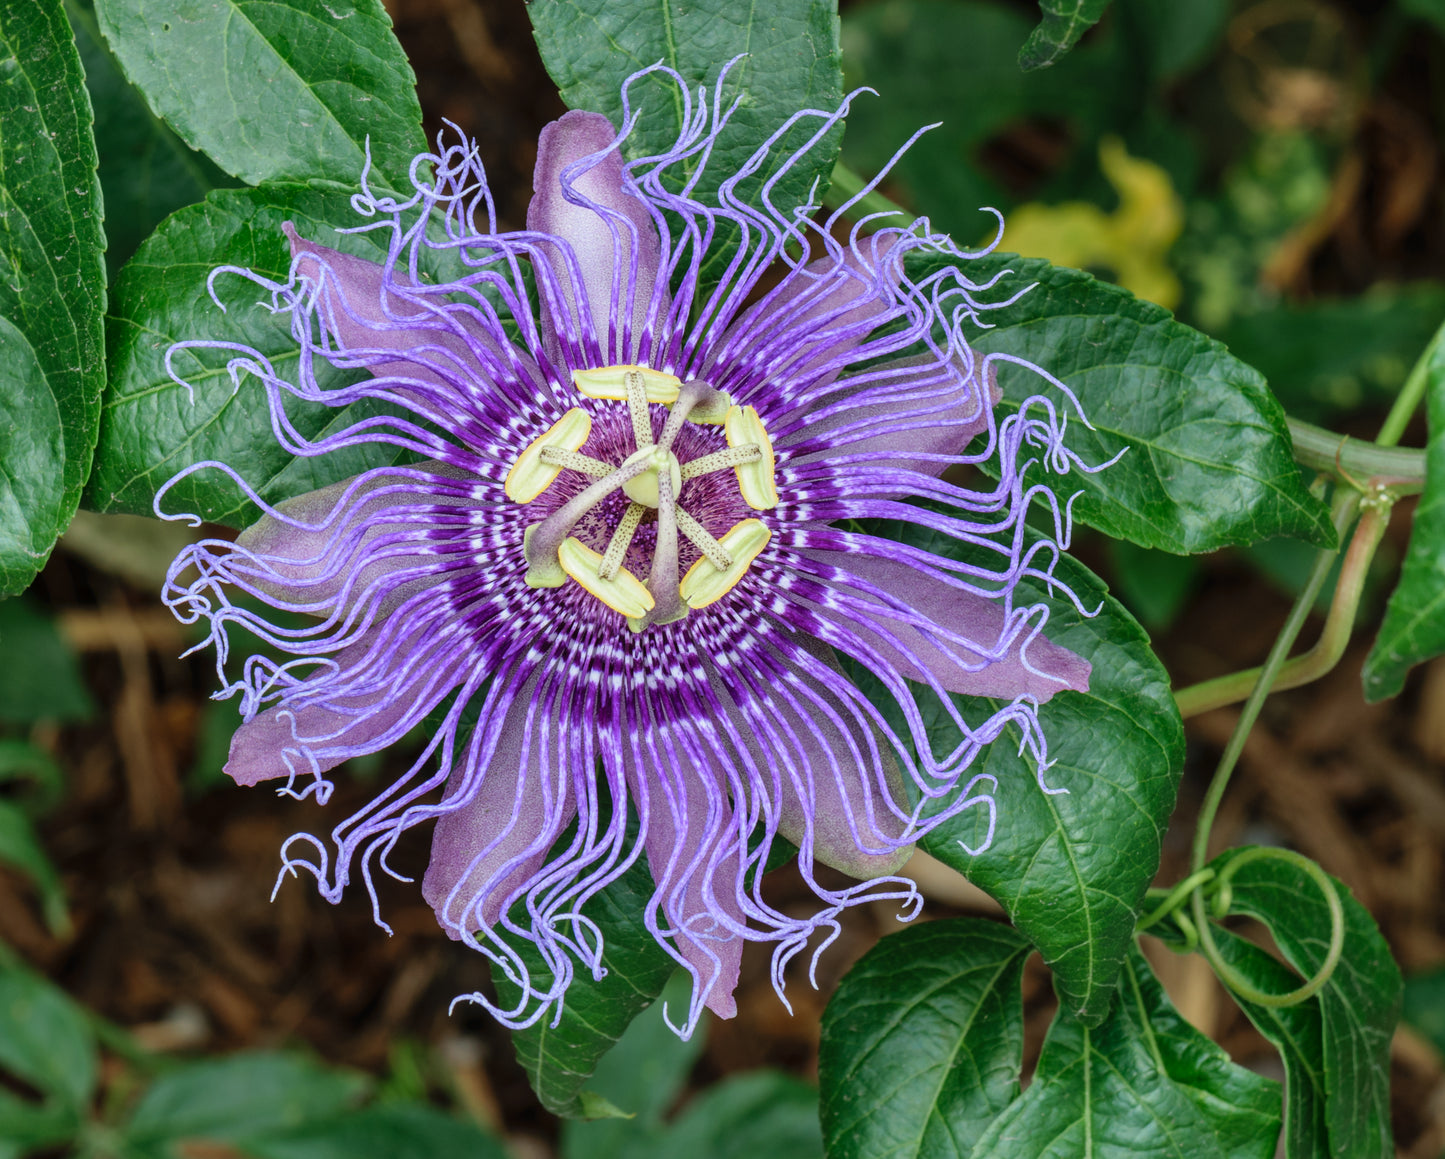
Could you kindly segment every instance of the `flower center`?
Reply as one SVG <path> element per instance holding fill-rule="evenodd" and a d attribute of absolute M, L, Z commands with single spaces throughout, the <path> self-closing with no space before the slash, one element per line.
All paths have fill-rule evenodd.
<path fill-rule="evenodd" d="M 733 471 L 741 500 L 756 511 L 777 506 L 772 444 L 755 408 L 735 406 L 728 395 L 697 379 L 684 383 L 674 375 L 638 366 L 618 365 L 573 372 L 574 385 L 585 397 L 625 402 L 631 421 L 634 450 L 617 466 L 580 452 L 591 434 L 592 418 L 583 408 L 573 408 L 521 452 L 505 479 L 505 492 L 515 503 L 528 504 L 546 491 L 563 472 L 571 471 L 590 480 L 587 486 L 525 532 L 524 553 L 527 564 L 526 582 L 533 587 L 560 587 L 570 579 L 625 618 L 634 631 L 674 621 L 721 598 L 736 585 L 772 536 L 758 518 L 740 520 L 718 539 L 677 503 L 685 481 L 718 472 Z M 601 553 L 571 535 L 580 520 L 618 491 L 629 501 Z M 678 435 L 688 421 L 724 427 L 727 447 L 682 462 L 673 449 Z M 643 518 L 651 513 L 657 524 L 651 569 L 645 582 L 622 565 Z M 679 534 L 702 554 L 684 575 L 679 576 Z M 654 438 L 650 404 L 668 405 L 670 413 L 659 437 Z"/>

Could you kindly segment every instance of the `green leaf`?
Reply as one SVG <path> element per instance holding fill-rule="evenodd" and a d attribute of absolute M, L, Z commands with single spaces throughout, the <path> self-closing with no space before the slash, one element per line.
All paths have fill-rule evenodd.
<path fill-rule="evenodd" d="M 233 180 L 202 155 L 191 150 L 151 112 L 140 93 L 124 79 L 119 63 L 102 40 L 91 0 L 66 0 L 65 8 L 76 39 L 95 116 L 95 136 L 106 215 L 106 265 L 112 278 L 144 239 L 171 212 L 201 199 L 210 189 L 233 184 Z"/>
<path fill-rule="evenodd" d="M 823 1159 L 824 1148 L 819 1126 L 818 1092 L 795 1077 L 773 1071 L 756 1071 L 731 1077 L 693 1097 L 654 1153 L 656 1159 L 703 1157 L 710 1159 Z"/>
<path fill-rule="evenodd" d="M 139 1152 L 160 1151 L 160 1145 L 171 1140 L 198 1139 L 232 1142 L 284 1131 L 337 1117 L 358 1098 L 366 1082 L 357 1074 L 326 1068 L 295 1054 L 275 1052 L 249 1052 L 227 1058 L 203 1061 L 162 1075 L 144 1094 L 123 1132 L 128 1147 Z"/>
<path fill-rule="evenodd" d="M 25 336 L 4 317 L 0 317 L 0 596 L 16 594 L 26 588 L 47 559 L 69 513 L 64 485 L 65 437 L 57 399 L 36 354 Z"/>
<path fill-rule="evenodd" d="M 1398 584 L 1388 602 L 1385 618 L 1363 668 L 1365 698 L 1372 702 L 1396 695 L 1402 689 L 1406 673 L 1417 664 L 1445 653 L 1445 342 L 1436 347 L 1428 369 L 1427 408 L 1429 439 L 1427 447 L 1425 487 L 1415 511 L 1409 543 Z"/>
<path fill-rule="evenodd" d="M 1236 1064 L 1224 1050 L 1192 1026 L 1175 1009 L 1136 944 L 1126 961 L 1120 1003 L 1155 1058 L 1160 1071 L 1191 1100 L 1196 1110 L 1213 1131 L 1221 1155 L 1231 1159 L 1273 1159 L 1281 1125 L 1281 1092 L 1278 1084 Z"/>
<path fill-rule="evenodd" d="M 100 28 L 128 78 L 144 93 L 151 107 L 193 148 L 205 152 L 224 170 L 252 185 L 267 181 L 325 178 L 351 183 L 361 178 L 369 139 L 373 167 L 395 188 L 409 188 L 406 175 L 412 158 L 425 150 L 414 77 L 380 0 L 101 0 L 96 1 Z"/>
<path fill-rule="evenodd" d="M 1445 1056 L 1445 969 L 1438 969 L 1427 973 L 1412 976 L 1405 981 L 1403 997 L 1403 1019 L 1426 1037 L 1441 1054 Z"/>
<path fill-rule="evenodd" d="M 82 1122 L 79 1112 L 53 1101 L 40 1104 L 19 1097 L 0 1087 L 0 1159 L 13 1159 L 32 1154 L 37 1149 L 68 1141 L 79 1132 Z"/>
<path fill-rule="evenodd" d="M 1040 0 L 1042 19 L 1019 51 L 1019 66 L 1026 71 L 1052 66 L 1075 45 L 1081 36 L 1100 19 L 1110 0 Z"/>
<path fill-rule="evenodd" d="M 0 596 L 24 589 L 77 507 L 95 443 L 104 375 L 102 321 L 105 305 L 101 206 L 91 114 L 76 49 L 59 0 L 33 0 L 22 4 L 0 4 L 0 222 L 0 259 L 7 274 L 0 282 L 0 314 L 11 323 L 0 330 L 0 371 L 5 383 L 0 420 Z"/>
<path fill-rule="evenodd" d="M 884 938 L 846 974 L 824 1012 L 819 1061 L 822 1124 L 830 1159 L 906 1159 L 966 1156 L 986 1125 L 1018 1096 L 1023 1047 L 1021 977 L 1029 942 L 1007 926 L 978 919 L 960 919 L 916 925 Z"/>
<path fill-rule="evenodd" d="M 667 1008 L 676 1020 L 679 1009 L 686 1010 L 692 987 L 691 975 L 678 969 L 664 988 L 660 999 L 632 1021 L 613 1048 L 600 1059 L 587 1088 L 580 1093 L 588 1121 L 563 1122 L 559 1152 L 563 1159 L 620 1159 L 656 1142 L 663 1132 L 662 1117 L 680 1091 L 705 1042 L 700 1033 L 683 1042 L 668 1025 L 663 1013 Z"/>
<path fill-rule="evenodd" d="M 549 0 L 527 6 L 543 62 L 569 108 L 601 112 L 620 128 L 622 121 L 621 86 L 630 74 L 661 60 L 680 74 L 696 96 L 699 84 L 711 87 L 732 59 L 747 53 L 728 73 L 724 109 L 735 99 L 742 101 L 712 150 L 705 173 L 694 192 L 701 201 L 714 203 L 718 184 L 735 173 L 771 133 L 797 110 L 833 110 L 843 98 L 837 6 L 824 0 L 776 0 L 766 5 L 740 6 L 727 0 L 707 0 L 681 5 L 665 0 Z M 631 86 L 630 101 L 642 116 L 623 148 L 630 158 L 653 155 L 670 148 L 682 130 L 682 103 L 673 82 L 655 74 Z M 807 200 L 816 180 L 821 197 L 837 156 L 841 128 L 775 185 L 769 197 L 784 215 Z M 818 125 L 807 120 L 774 148 L 777 157 L 803 145 Z M 756 205 L 764 174 L 740 187 L 740 197 Z"/>
<path fill-rule="evenodd" d="M 1423 282 L 1404 285 L 1378 285 L 1356 297 L 1287 303 L 1235 316 L 1219 336 L 1234 355 L 1262 372 L 1290 416 L 1325 426 L 1370 404 L 1385 410 L 1401 388 L 1414 361 L 1430 341 L 1445 314 L 1445 286 Z M 1276 190 L 1256 188 L 1236 198 L 1272 206 L 1282 199 Z M 1305 166 L 1287 159 L 1277 162 L 1284 173 L 1297 174 Z"/>
<path fill-rule="evenodd" d="M 1045 1156 L 1088 1155 L 1096 1159 L 1264 1159 L 1273 1155 L 1279 1126 L 1277 1086 L 1233 1064 L 1222 1050 L 1184 1023 L 1171 1006 L 1136 947 L 1132 949 L 1124 968 L 1126 983 L 1108 1019 L 1096 1028 L 1087 1027 L 1061 1009 L 1048 1033 L 1031 1086 L 992 1122 L 970 1153 L 978 1159 L 1041 1159 Z"/>
<path fill-rule="evenodd" d="M 1345 910 L 1345 941 L 1340 963 L 1318 995 L 1323 1031 L 1324 1114 L 1330 1137 L 1330 1154 L 1359 1159 L 1387 1159 L 1394 1155 L 1389 1115 L 1389 1044 L 1400 1014 L 1403 983 L 1399 970 L 1371 916 L 1339 881 L 1334 881 Z M 1305 978 L 1314 975 L 1324 961 L 1329 941 L 1330 923 L 1326 902 L 1313 882 L 1300 868 L 1279 859 L 1259 859 L 1243 865 L 1233 877 L 1231 912 L 1247 914 L 1267 923 L 1285 959 Z M 1234 848 L 1211 863 L 1216 869 L 1244 850 Z"/>
<path fill-rule="evenodd" d="M 84 1111 L 94 1093 L 97 1075 L 96 1042 L 83 1013 L 58 987 L 22 968 L 0 971 L 0 1066 L 75 1113 Z"/>
<path fill-rule="evenodd" d="M 0 863 L 18 869 L 33 881 L 39 894 L 46 921 L 50 928 L 58 933 L 69 928 L 64 891 L 55 868 L 40 843 L 29 818 L 21 810 L 4 799 L 0 799 Z"/>
<path fill-rule="evenodd" d="M 549 1016 L 512 1035 L 518 1059 L 545 1109 L 567 1118 L 587 1117 L 583 1088 L 609 1050 L 617 1043 L 635 1017 L 656 1000 L 677 964 L 656 941 L 641 919 L 654 888 L 646 870 L 640 862 L 592 899 L 582 911 L 597 925 L 603 940 L 605 976 L 597 981 L 581 969 L 570 985 L 559 1021 L 554 1027 Z M 493 974 L 501 1003 L 516 1003 L 521 992 L 497 971 Z M 525 942 L 516 948 L 530 960 Z"/>
<path fill-rule="evenodd" d="M 1445 34 L 1445 0 L 1399 0 L 1399 8 L 1407 14 L 1427 21 L 1434 25 L 1438 31 Z"/>
<path fill-rule="evenodd" d="M 1329 1149 L 1329 1129 L 1325 1117 L 1326 1091 L 1322 1019 L 1318 997 L 1284 1008 L 1260 1006 L 1235 996 L 1235 1000 L 1261 1034 L 1271 1042 L 1280 1053 L 1285 1073 L 1285 1094 L 1283 1110 L 1283 1138 L 1285 1159 L 1311 1159 L 1336 1154 Z M 1264 951 L 1224 929 L 1216 928 L 1213 934 L 1222 957 L 1253 985 L 1268 993 L 1284 994 L 1298 985 L 1298 977 Z"/>
<path fill-rule="evenodd" d="M 983 312 L 989 327 L 970 342 L 980 354 L 1000 352 L 1032 361 L 1073 389 L 1094 429 L 1070 422 L 1068 444 L 1087 463 L 1102 464 L 1127 447 L 1121 460 L 1097 474 L 1070 476 L 1070 485 L 1082 492 L 1074 515 L 1111 536 L 1180 554 L 1202 552 L 1288 534 L 1331 547 L 1335 536 L 1324 504 L 1309 494 L 1296 464 L 1283 410 L 1258 372 L 1236 359 L 1221 344 L 1176 321 L 1165 310 L 1080 271 L 1056 267 L 1044 260 L 994 254 L 967 265 L 966 276 L 980 282 L 1009 269 L 1014 272 L 990 297 L 1034 286 L 1011 306 Z M 1041 392 L 1037 375 L 1004 365 L 998 378 L 1005 395 L 999 413 L 1015 410 L 1024 398 Z"/>
<path fill-rule="evenodd" d="M 211 299 L 205 286 L 211 270 L 222 264 L 237 265 L 284 282 L 290 267 L 289 247 L 280 225 L 289 219 L 306 238 L 377 261 L 385 259 L 385 243 L 379 233 L 336 235 L 331 227 L 354 222 L 347 187 L 313 183 L 220 191 L 169 218 L 127 265 L 117 283 L 109 333 L 111 380 L 88 502 L 97 510 L 150 514 L 155 490 L 188 464 L 205 460 L 227 461 L 271 504 L 396 460 L 396 452 L 378 444 L 317 458 L 293 457 L 275 442 L 262 385 L 247 376 L 236 389 L 227 371 L 228 351 L 187 351 L 174 360 L 175 369 L 195 387 L 195 400 L 166 374 L 165 357 L 170 344 L 185 339 L 244 343 L 264 354 L 280 375 L 294 377 L 300 356 L 286 317 L 269 313 L 265 290 L 236 275 L 223 276 L 214 283 L 225 313 Z M 212 471 L 195 474 L 167 495 L 168 511 L 193 511 L 212 521 L 242 527 L 259 515 L 225 475 Z M 340 410 L 287 398 L 287 413 L 304 437 L 315 438 L 377 412 L 359 404 Z M 325 389 L 360 380 L 365 372 L 340 373 L 318 362 L 317 381 Z"/>
<path fill-rule="evenodd" d="M 1148 100 L 1144 73 L 1112 44 L 1075 53 L 1053 69 L 1027 74 L 1019 70 L 1014 55 L 1029 31 L 1029 21 L 1013 7 L 979 0 L 891 0 L 850 6 L 843 18 L 842 39 L 847 86 L 871 86 L 880 96 L 861 96 L 850 111 L 843 158 L 856 173 L 876 174 L 922 126 L 936 125 L 916 141 L 890 171 L 890 186 L 903 186 L 912 207 L 964 244 L 984 241 L 995 233 L 998 222 L 981 207 L 993 206 L 1007 212 L 1017 199 L 975 159 L 990 141 L 1021 121 L 1037 117 L 1064 118 L 1076 143 L 1061 188 L 1051 184 L 1050 193 L 1062 199 L 1081 195 L 1079 181 L 1098 180 L 1095 140 L 1100 131 L 1116 132 L 1130 111 Z"/>
<path fill-rule="evenodd" d="M 1038 786 L 1035 767 L 1020 754 L 1012 728 L 987 748 L 969 772 L 996 776 L 997 825 L 991 847 L 975 857 L 967 853 L 987 840 L 989 820 L 984 809 L 970 809 L 926 835 L 922 847 L 1001 901 L 1014 924 L 1034 943 L 1055 975 L 1055 990 L 1071 1015 L 1093 1026 L 1105 1016 L 1143 897 L 1157 870 L 1165 825 L 1173 809 L 1184 753 L 1182 726 L 1163 667 L 1150 651 L 1145 633 L 1087 569 L 1065 555 L 1055 573 L 1096 616 L 1088 617 L 1055 600 L 1044 634 L 1092 663 L 1089 692 L 1058 692 L 1038 712 L 1049 749 L 1048 785 L 1069 792 L 1046 795 Z M 960 739 L 952 722 L 924 691 L 919 698 L 935 751 L 947 752 Z M 956 542 L 940 535 L 913 539 L 923 548 L 948 555 Z M 1046 593 L 1029 581 L 1016 590 L 1015 604 L 1046 600 Z M 957 698 L 964 716 L 995 711 L 999 704 Z"/>
<path fill-rule="evenodd" d="M 403 1103 L 385 1103 L 272 1134 L 249 1135 L 240 1140 L 248 1159 L 452 1159 L 507 1159 L 507 1151 L 497 1139 L 473 1124 L 426 1105 Z"/>
<path fill-rule="evenodd" d="M 82 678 L 77 661 L 49 616 L 41 613 L 28 599 L 0 600 L 0 653 L 9 658 L 24 657 L 24 663 L 0 663 L 0 723 L 29 724 L 40 720 L 73 721 L 88 719 L 94 714 L 94 704 Z"/>
<path fill-rule="evenodd" d="M 1201 580 L 1201 567 L 1197 560 L 1137 546 L 1127 540 L 1111 540 L 1107 543 L 1114 587 L 1125 606 L 1149 628 L 1156 631 L 1167 629 L 1182 611 Z"/>

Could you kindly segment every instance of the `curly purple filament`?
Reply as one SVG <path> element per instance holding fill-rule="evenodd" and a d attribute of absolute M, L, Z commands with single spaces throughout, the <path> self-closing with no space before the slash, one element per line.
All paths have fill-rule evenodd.
<path fill-rule="evenodd" d="M 235 541 L 204 540 L 174 561 L 164 596 L 182 621 L 208 620 L 225 696 L 240 693 L 243 718 L 226 770 L 242 785 L 285 777 L 284 792 L 328 798 L 328 769 L 397 741 L 442 705 L 444 720 L 407 773 L 323 840 L 301 833 L 286 844 L 283 871 L 309 870 L 334 902 L 357 870 L 376 904 L 372 876 L 405 830 L 436 822 L 424 893 L 446 931 L 487 955 L 522 991 L 515 1007 L 470 994 L 513 1028 L 559 1010 L 577 964 L 598 976 L 602 946 L 582 907 L 644 853 L 657 888 L 644 916 L 649 930 L 696 981 L 682 1033 L 691 1033 L 704 1007 L 730 1017 L 743 942 L 774 943 L 774 982 L 815 933 L 830 941 L 843 907 L 888 898 L 916 911 L 917 893 L 897 872 L 922 833 L 971 807 L 996 815 L 990 774 L 969 774 L 977 754 L 1013 723 L 1043 776 L 1048 763 L 1036 707 L 1059 689 L 1087 689 L 1089 663 L 1044 639 L 1045 606 L 1014 606 L 1013 588 L 1023 574 L 1046 576 L 1068 539 L 1069 512 L 1034 473 L 1086 469 L 1063 444 L 1064 417 L 1044 394 L 997 422 L 995 375 L 1033 373 L 1077 411 L 1064 386 L 1018 358 L 974 355 L 963 334 L 992 307 L 964 271 L 969 257 L 921 219 L 904 229 L 873 218 L 839 238 L 843 209 L 822 221 L 773 207 L 770 191 L 848 112 L 800 111 L 720 186 L 715 206 L 668 182 L 686 163 L 696 183 L 731 112 L 662 68 L 678 84 L 686 129 L 666 154 L 623 162 L 620 133 L 601 115 L 573 111 L 543 131 L 526 230 L 499 233 L 482 166 L 466 141 L 416 159 L 407 201 L 362 191 L 352 205 L 390 236 L 380 265 L 304 240 L 288 225 L 293 261 L 286 283 L 228 267 L 267 290 L 301 349 L 294 382 L 243 345 L 181 342 L 168 355 L 177 382 L 194 347 L 229 350 L 232 381 L 251 375 L 264 386 L 276 439 L 302 457 L 383 442 L 418 457 L 270 507 L 236 478 L 266 515 Z M 768 905 L 760 881 L 776 836 L 792 841 L 820 911 L 798 918 Z M 555 478 L 524 503 L 508 496 L 508 472 L 556 423 L 580 408 L 587 428 L 582 445 L 535 450 Z M 399 409 L 308 441 L 289 423 L 286 395 L 339 408 L 369 398 Z M 900 520 L 977 547 L 972 566 L 843 523 Z M 629 580 L 656 606 L 630 620 L 576 578 L 589 552 L 604 557 L 592 586 Z M 898 733 L 837 665 L 836 652 L 868 668 L 898 701 L 907 730 Z M 292 660 L 247 659 L 238 680 L 226 677 L 231 625 L 248 629 Z M 935 754 L 914 696 L 934 696 L 964 738 L 953 751 Z M 236 591 L 316 620 L 301 629 L 278 627 L 233 602 Z M 677 412 L 640 396 L 629 366 L 681 384 Z M 977 491 L 943 479 L 945 468 L 994 460 L 999 482 Z M 952 703 L 953 691 L 1010 701 L 983 723 L 969 726 Z M 590 398 L 573 381 L 575 372 L 621 374 L 627 398 Z M 737 232 L 719 282 L 705 282 L 702 263 L 723 226 Z M 1028 545 L 1023 516 L 1035 500 L 1052 509 L 1055 537 Z M 371 372 L 356 386 L 322 387 L 317 362 Z M 651 444 L 651 492 L 619 468 Z M 739 181 L 766 172 L 762 210 L 738 198 Z M 840 890 L 816 881 L 819 861 L 863 880 Z M 952 259 L 915 281 L 904 267 L 910 254 Z M 777 143 L 795 126 L 815 129 L 804 149 L 781 155 Z M 745 523 L 753 556 L 740 564 L 726 536 Z M 770 508 L 748 498 L 743 472 L 776 495 Z M 528 968 L 517 941 L 531 942 L 546 971 Z M 715 424 L 730 405 L 746 435 Z M 568 542 L 573 571 L 550 564 Z"/>

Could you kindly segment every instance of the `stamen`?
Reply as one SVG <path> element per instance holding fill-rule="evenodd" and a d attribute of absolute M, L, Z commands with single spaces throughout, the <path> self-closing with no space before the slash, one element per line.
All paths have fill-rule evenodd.
<path fill-rule="evenodd" d="M 729 447 L 689 461 L 681 465 L 681 476 L 684 481 L 704 475 L 760 460 L 763 454 L 761 447 L 755 444 L 748 444 L 735 447 Z"/>
<path fill-rule="evenodd" d="M 692 517 L 679 506 L 676 510 L 677 524 L 682 533 L 711 561 L 718 570 L 728 570 L 733 564 L 733 560 L 726 548 Z"/>
<path fill-rule="evenodd" d="M 591 430 L 591 418 L 582 408 L 571 408 L 545 432 L 525 448 L 509 471 L 504 482 L 504 491 L 508 498 L 520 504 L 528 504 L 548 488 L 562 470 L 562 466 L 549 464 L 543 457 L 543 452 L 553 448 L 568 452 L 576 452 L 586 442 Z"/>
<path fill-rule="evenodd" d="M 624 376 L 629 413 L 633 430 L 635 445 L 639 451 L 653 444 L 651 417 L 648 402 L 648 390 L 643 376 L 637 370 L 628 370 Z"/>
<path fill-rule="evenodd" d="M 639 373 L 643 378 L 648 402 L 669 405 L 677 400 L 682 382 L 677 376 L 646 367 L 628 364 L 621 364 L 605 367 L 573 371 L 573 382 L 579 392 L 590 398 L 623 401 L 628 399 L 626 376 L 629 372 Z"/>
<path fill-rule="evenodd" d="M 602 579 L 598 571 L 604 557 L 571 536 L 562 543 L 558 554 L 563 571 L 590 593 L 613 610 L 628 618 L 640 617 L 653 608 L 655 602 L 645 586 L 627 569 L 621 568 L 612 579 Z"/>
<path fill-rule="evenodd" d="M 574 471 L 595 478 L 603 478 L 615 469 L 613 465 L 584 454 L 552 446 L 542 448 L 541 460 L 544 464 Z"/>
<path fill-rule="evenodd" d="M 720 543 L 731 558 L 731 566 L 719 569 L 710 558 L 703 558 L 696 561 L 681 582 L 680 593 L 690 608 L 699 609 L 717 601 L 738 583 L 756 557 L 771 540 L 771 531 L 758 519 L 748 519 L 740 522 L 727 532 Z"/>
<path fill-rule="evenodd" d="M 634 502 L 629 505 L 610 540 L 598 571 L 599 578 L 605 581 L 611 580 L 616 576 L 646 509 L 644 505 Z"/>
<path fill-rule="evenodd" d="M 730 447 L 757 445 L 761 451 L 761 458 L 748 463 L 734 465 L 740 493 L 745 502 L 755 510 L 768 510 L 777 506 L 779 499 L 774 480 L 775 459 L 771 442 L 755 407 L 733 407 L 729 409 L 724 426 L 727 441 Z"/>

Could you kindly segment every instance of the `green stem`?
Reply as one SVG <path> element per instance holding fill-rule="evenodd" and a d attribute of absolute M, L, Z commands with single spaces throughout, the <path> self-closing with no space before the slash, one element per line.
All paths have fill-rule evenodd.
<path fill-rule="evenodd" d="M 1368 569 L 1388 523 L 1392 501 L 1386 497 L 1364 503 L 1365 511 L 1353 536 L 1342 567 L 1326 623 L 1319 639 L 1311 649 L 1281 664 L 1272 687 L 1276 692 L 1302 686 L 1322 677 L 1334 668 L 1343 655 L 1352 633 Z M 1200 683 L 1178 691 L 1175 695 L 1181 714 L 1186 718 L 1245 699 L 1257 683 L 1264 668 L 1252 668 Z"/>
<path fill-rule="evenodd" d="M 1213 824 L 1231 775 L 1258 714 L 1332 567 L 1336 551 L 1322 550 L 1318 555 L 1313 569 L 1259 673 L 1207 791 L 1197 824 L 1191 859 L 1191 874 L 1202 870 L 1208 858 L 1208 843 Z M 1331 515 L 1341 540 L 1360 503 L 1360 495 L 1351 489 L 1341 488 L 1335 498 Z M 1198 903 L 1203 896 L 1196 891 L 1194 898 Z"/>
<path fill-rule="evenodd" d="M 1382 446 L 1335 433 L 1291 417 L 1286 418 L 1293 441 L 1296 459 L 1302 466 L 1340 478 L 1375 479 L 1388 485 L 1398 494 L 1413 494 L 1423 489 L 1425 474 L 1425 451 Z"/>
<path fill-rule="evenodd" d="M 1136 933 L 1143 932 L 1174 912 L 1186 898 L 1190 894 L 1198 887 L 1205 885 L 1215 877 L 1215 871 L 1207 868 L 1190 876 L 1169 890 L 1163 891 L 1149 890 L 1149 896 L 1155 896 L 1160 893 L 1164 894 L 1163 900 L 1146 916 L 1140 919 L 1136 924 Z"/>
<path fill-rule="evenodd" d="M 1429 382 L 1431 366 L 1441 345 L 1445 340 L 1445 324 L 1443 322 L 1412 368 L 1375 441 L 1380 447 L 1393 447 L 1397 445 L 1425 394 Z"/>
<path fill-rule="evenodd" d="M 867 183 L 860 175 L 853 171 L 840 160 L 834 167 L 829 188 L 823 198 L 824 205 L 836 210 L 862 192 Z M 875 189 L 866 194 L 849 209 L 849 216 L 858 217 L 876 213 L 886 213 L 894 215 L 896 224 L 911 224 L 917 217 Z"/>

